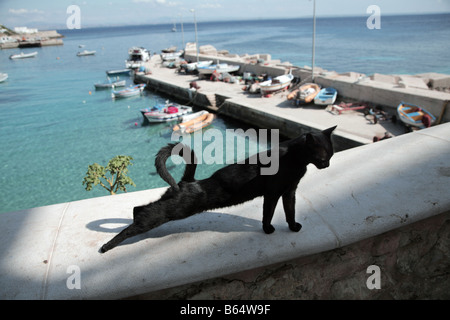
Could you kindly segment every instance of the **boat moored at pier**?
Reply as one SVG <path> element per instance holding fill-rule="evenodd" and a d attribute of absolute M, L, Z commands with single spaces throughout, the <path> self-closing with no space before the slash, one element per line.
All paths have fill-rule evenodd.
<path fill-rule="evenodd" d="M 125 62 L 126 68 L 132 69 L 139 68 L 144 65 L 144 63 L 150 60 L 150 52 L 146 49 L 142 47 L 133 47 L 128 50 L 129 57 L 127 61 Z"/>

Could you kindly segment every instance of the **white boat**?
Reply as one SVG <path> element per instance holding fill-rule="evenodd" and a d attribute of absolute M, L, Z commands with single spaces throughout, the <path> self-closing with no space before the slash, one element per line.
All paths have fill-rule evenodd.
<path fill-rule="evenodd" d="M 263 95 L 279 91 L 280 90 L 286 89 L 291 83 L 294 78 L 294 76 L 290 73 L 288 74 L 282 75 L 266 81 L 260 83 L 260 87 L 261 93 Z"/>
<path fill-rule="evenodd" d="M 6 81 L 8 77 L 8 74 L 6 73 L 0 73 L 0 83 Z"/>
<path fill-rule="evenodd" d="M 211 74 L 215 71 L 219 73 L 226 73 L 224 72 L 230 73 L 238 71 L 240 67 L 239 65 L 230 65 L 226 63 L 219 63 L 221 64 L 217 64 L 206 66 L 198 66 L 197 68 L 199 73 L 202 74 Z"/>
<path fill-rule="evenodd" d="M 146 85 L 144 84 L 139 84 L 122 90 L 116 91 L 112 91 L 112 97 L 113 99 L 120 98 L 124 98 L 133 96 L 138 95 L 140 95 L 143 91 Z"/>
<path fill-rule="evenodd" d="M 20 54 L 15 54 L 10 56 L 10 59 L 18 59 L 31 58 L 35 57 L 38 53 L 39 52 L 35 52 L 24 54 L 26 53 L 21 52 Z"/>
<path fill-rule="evenodd" d="M 96 51 L 92 51 L 84 50 L 82 51 L 77 53 L 77 56 L 86 56 L 95 55 Z"/>
<path fill-rule="evenodd" d="M 120 69 L 116 70 L 112 70 L 106 71 L 107 75 L 110 76 L 127 75 L 129 76 L 131 72 L 131 70 L 129 69 Z"/>
<path fill-rule="evenodd" d="M 126 80 L 122 80 L 116 79 L 118 80 L 113 81 L 108 77 L 107 81 L 103 83 L 98 83 L 94 84 L 95 88 L 98 89 L 104 89 L 111 88 L 122 87 L 126 86 Z"/>
<path fill-rule="evenodd" d="M 212 60 L 207 60 L 209 61 L 204 61 L 189 63 L 181 64 L 180 67 L 188 72 L 191 72 L 197 70 L 198 67 L 206 67 L 210 66 L 213 62 Z"/>
<path fill-rule="evenodd" d="M 153 106 L 152 108 L 142 109 L 141 112 L 146 119 L 151 123 L 158 123 L 178 120 L 185 115 L 192 112 L 192 107 L 175 103 L 166 102 L 166 104 L 162 104 Z"/>
<path fill-rule="evenodd" d="M 145 62 L 149 61 L 150 59 L 150 53 L 147 49 L 140 47 L 133 47 L 128 50 L 129 57 L 127 61 L 125 62 L 126 68 L 132 69 L 139 68 L 145 64 Z"/>
<path fill-rule="evenodd" d="M 180 51 L 168 53 L 163 53 L 160 55 L 162 60 L 165 61 L 174 61 L 180 58 L 184 53 L 183 49 L 182 51 L 181 49 Z"/>

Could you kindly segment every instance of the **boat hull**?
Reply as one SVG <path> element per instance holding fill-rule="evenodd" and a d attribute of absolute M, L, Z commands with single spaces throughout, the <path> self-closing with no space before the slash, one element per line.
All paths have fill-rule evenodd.
<path fill-rule="evenodd" d="M 336 101 L 337 95 L 337 90 L 333 88 L 330 87 L 322 89 L 314 98 L 314 103 L 317 105 L 328 105 L 332 104 Z"/>
<path fill-rule="evenodd" d="M 292 74 L 287 74 L 289 75 L 285 75 L 279 76 L 271 80 L 265 81 L 261 83 L 260 84 L 260 88 L 262 95 L 276 92 L 282 90 L 286 89 L 291 83 L 294 77 Z"/>
<path fill-rule="evenodd" d="M 205 112 L 201 112 L 197 113 L 198 115 L 187 121 L 182 120 L 183 122 L 175 126 L 174 126 L 173 130 L 182 133 L 193 133 L 202 129 L 208 126 L 212 123 L 214 119 L 214 115 L 213 114 L 206 111 Z"/>
<path fill-rule="evenodd" d="M 432 125 L 436 122 L 436 117 L 424 108 L 412 104 L 401 102 L 397 108 L 397 112 L 399 117 L 401 121 L 405 123 L 406 125 L 422 129 L 426 128 Z"/>
<path fill-rule="evenodd" d="M 34 58 L 38 53 L 39 52 L 34 52 L 26 54 L 25 55 L 22 51 L 22 53 L 9 56 L 11 57 L 9 58 L 14 60 L 17 59 Z"/>
<path fill-rule="evenodd" d="M 78 52 L 77 55 L 77 56 L 81 57 L 82 56 L 88 56 L 95 55 L 96 51 L 86 51 L 86 50 L 82 52 Z"/>
<path fill-rule="evenodd" d="M 297 105 L 298 104 L 307 104 L 313 102 L 314 99 L 320 91 L 321 90 L 319 85 L 312 83 L 307 83 L 303 85 L 298 88 L 300 89 L 295 90 L 288 95 L 287 99 L 290 100 L 296 100 Z"/>
<path fill-rule="evenodd" d="M 110 76 L 127 75 L 129 76 L 131 71 L 130 69 L 122 69 L 120 70 L 114 70 L 106 71 L 107 75 Z"/>
<path fill-rule="evenodd" d="M 144 117 L 151 123 L 160 123 L 174 121 L 178 120 L 185 115 L 186 115 L 192 112 L 192 108 L 190 107 L 176 104 L 173 104 L 165 106 L 163 110 L 152 111 L 143 113 Z M 164 109 L 166 109 L 169 107 L 175 107 L 179 110 L 177 112 L 171 113 L 164 112 Z"/>
<path fill-rule="evenodd" d="M 113 91 L 112 93 L 112 97 L 113 99 L 122 98 L 132 97 L 133 96 L 140 95 L 143 91 L 145 87 L 145 84 L 141 84 L 133 87 L 118 91 Z"/>
<path fill-rule="evenodd" d="M 8 74 L 4 73 L 0 73 L 0 83 L 6 81 L 8 78 Z"/>
<path fill-rule="evenodd" d="M 223 73 L 227 72 L 230 73 L 238 71 L 241 67 L 238 65 L 218 64 L 214 65 L 206 66 L 201 66 L 197 67 L 199 74 L 206 75 L 210 75 L 214 72 Z"/>
<path fill-rule="evenodd" d="M 118 87 L 123 87 L 126 85 L 126 81 L 124 80 L 120 81 L 118 81 L 110 83 L 102 83 L 94 84 L 94 85 L 97 90 L 100 89 L 106 89 Z"/>

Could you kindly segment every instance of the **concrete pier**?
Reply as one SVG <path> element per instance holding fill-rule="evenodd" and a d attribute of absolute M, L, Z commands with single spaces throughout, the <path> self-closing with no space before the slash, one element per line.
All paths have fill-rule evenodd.
<path fill-rule="evenodd" d="M 380 105 L 395 113 L 398 104 L 402 101 L 422 106 L 432 113 L 437 117 L 441 117 L 441 123 L 450 122 L 450 110 L 446 111 L 446 104 L 450 99 L 450 75 L 431 73 L 415 75 L 385 75 L 379 74 L 367 75 L 356 72 L 348 72 L 340 74 L 333 71 L 329 71 L 315 67 L 315 82 L 323 87 L 333 87 L 338 90 L 339 96 L 356 100 L 369 102 Z M 267 73 L 273 77 L 284 74 L 291 70 L 293 75 L 303 80 L 311 79 L 311 69 L 307 67 L 300 67 L 294 66 L 288 62 L 272 61 L 270 55 L 266 54 L 247 55 L 241 56 L 230 54 L 222 54 L 209 45 L 204 51 L 200 46 L 200 60 L 210 60 L 233 64 L 237 64 L 241 66 L 240 72 L 251 72 L 257 74 Z M 196 61 L 195 46 L 188 44 L 185 59 Z M 263 60 L 263 63 L 255 63 L 259 60 Z"/>
<path fill-rule="evenodd" d="M 286 99 L 286 92 L 273 95 L 269 98 L 265 98 L 260 95 L 248 94 L 242 90 L 242 84 L 235 84 L 202 80 L 195 75 L 181 75 L 176 73 L 174 69 L 169 69 L 161 66 L 159 56 L 153 56 L 152 60 L 148 65 L 152 72 L 151 76 L 140 73 L 136 74 L 135 81 L 148 84 L 147 89 L 184 103 L 190 103 L 255 126 L 266 128 L 279 129 L 282 135 L 289 137 L 294 137 L 311 130 L 321 130 L 338 124 L 336 135 L 336 150 L 343 150 L 353 147 L 371 143 L 374 136 L 382 137 L 388 130 L 393 136 L 397 136 L 405 132 L 405 128 L 400 124 L 394 124 L 386 120 L 375 124 L 365 118 L 362 112 L 346 112 L 340 115 L 334 115 L 324 110 L 323 106 L 308 105 L 303 107 L 298 107 Z M 189 83 L 195 80 L 201 88 L 197 91 L 189 90 Z M 283 68 L 282 73 L 288 70 Z M 273 69 L 281 72 L 278 68 Z"/>

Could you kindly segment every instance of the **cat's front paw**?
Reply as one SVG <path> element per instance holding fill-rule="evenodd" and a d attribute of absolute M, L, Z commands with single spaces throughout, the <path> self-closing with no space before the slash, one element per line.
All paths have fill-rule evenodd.
<path fill-rule="evenodd" d="M 289 225 L 289 229 L 294 232 L 299 232 L 301 230 L 302 226 L 300 223 L 296 223 Z"/>
<path fill-rule="evenodd" d="M 270 234 L 274 232 L 275 230 L 275 228 L 270 224 L 268 225 L 263 225 L 263 229 L 266 234 Z"/>

